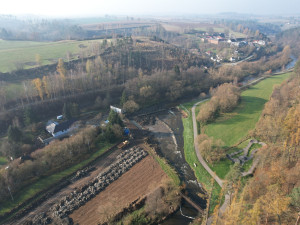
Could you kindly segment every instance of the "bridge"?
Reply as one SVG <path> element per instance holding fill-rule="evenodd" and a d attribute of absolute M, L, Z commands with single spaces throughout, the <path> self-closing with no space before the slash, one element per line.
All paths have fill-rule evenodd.
<path fill-rule="evenodd" d="M 180 192 L 180 196 L 184 199 L 192 206 L 196 209 L 199 213 L 204 214 L 204 210 L 199 206 L 190 198 L 186 195 Z"/>

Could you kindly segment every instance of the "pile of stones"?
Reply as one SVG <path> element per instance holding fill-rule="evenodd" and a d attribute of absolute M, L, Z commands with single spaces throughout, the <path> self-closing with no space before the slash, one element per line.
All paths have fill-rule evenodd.
<path fill-rule="evenodd" d="M 33 218 L 32 223 L 28 223 L 31 224 L 49 224 L 53 221 L 52 220 L 48 215 L 47 217 L 46 213 L 42 213 L 38 215 Z"/>
<path fill-rule="evenodd" d="M 109 166 L 106 170 L 100 173 L 90 182 L 84 185 L 80 188 L 72 192 L 67 196 L 63 198 L 56 204 L 50 209 L 50 213 L 51 217 L 56 218 L 63 218 L 70 214 L 88 201 L 96 195 L 103 190 L 111 183 L 117 179 L 134 165 L 146 156 L 147 156 L 147 152 L 139 147 L 134 147 L 124 151 L 117 156 L 117 161 Z"/>
<path fill-rule="evenodd" d="M 80 179 L 88 175 L 91 171 L 95 170 L 95 167 L 90 166 L 82 170 L 77 171 L 77 173 L 71 178 L 71 182 L 75 182 L 75 181 Z"/>

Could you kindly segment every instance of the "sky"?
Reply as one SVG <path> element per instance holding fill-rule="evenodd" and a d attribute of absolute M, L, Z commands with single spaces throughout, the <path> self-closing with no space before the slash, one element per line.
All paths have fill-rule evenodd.
<path fill-rule="evenodd" d="M 74 17 L 79 16 L 83 17 L 90 16 L 117 15 L 161 15 L 165 14 L 169 15 L 200 14 L 214 14 L 226 12 L 232 12 L 252 14 L 300 14 L 300 0 L 216 0 L 210 1 L 212 0 L 2 0 L 0 7 L 0 14 L 14 14 L 12 15 L 29 14 L 57 17 Z"/>

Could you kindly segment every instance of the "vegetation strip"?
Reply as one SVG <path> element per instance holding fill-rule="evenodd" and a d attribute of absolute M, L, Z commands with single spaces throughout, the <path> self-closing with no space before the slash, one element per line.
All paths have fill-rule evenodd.
<path fill-rule="evenodd" d="M 76 171 L 82 169 L 87 166 L 91 164 L 97 160 L 102 156 L 112 150 L 116 145 L 109 144 L 105 146 L 96 152 L 91 155 L 90 158 L 83 161 L 82 162 L 71 167 L 70 168 L 58 173 L 42 179 L 24 189 L 23 192 L 14 197 L 15 201 L 13 202 L 8 202 L 2 205 L 0 212 L 2 216 L 1 220 L 10 216 L 17 211 L 38 200 L 59 183 L 75 175 Z"/>
<path fill-rule="evenodd" d="M 179 186 L 181 184 L 180 179 L 176 172 L 167 162 L 164 158 L 162 158 L 156 154 L 156 153 L 153 148 L 148 147 L 147 149 L 149 154 L 154 158 L 163 170 L 168 176 L 170 178 L 171 178 L 175 185 Z"/>
<path fill-rule="evenodd" d="M 212 188 L 211 181 L 211 177 L 210 175 L 201 164 L 198 160 L 193 144 L 194 142 L 192 127 L 192 119 L 190 116 L 186 118 L 182 118 L 184 129 L 183 133 L 184 139 L 184 150 L 185 158 L 187 162 L 190 166 L 194 172 L 197 179 L 204 187 L 207 191 L 212 190 L 210 202 L 211 208 L 210 206 L 209 213 L 212 213 L 214 208 L 218 203 L 219 194 L 221 191 L 220 187 L 215 181 Z M 184 105 L 186 106 L 185 107 L 189 108 L 193 105 L 189 103 Z"/>

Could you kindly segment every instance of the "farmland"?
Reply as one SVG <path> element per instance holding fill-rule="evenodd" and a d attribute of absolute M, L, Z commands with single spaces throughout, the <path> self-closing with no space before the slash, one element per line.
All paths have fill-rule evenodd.
<path fill-rule="evenodd" d="M 155 160 L 150 156 L 148 156 L 139 163 L 132 167 L 132 169 L 125 174 L 107 188 L 93 199 L 86 204 L 75 211 L 69 216 L 73 219 L 74 223 L 85 224 L 95 224 L 102 223 L 106 222 L 108 218 L 111 218 L 111 216 L 121 211 L 122 209 L 135 200 L 143 197 L 149 193 L 155 190 L 163 181 L 167 179 L 166 175 Z"/>
<path fill-rule="evenodd" d="M 52 64 L 57 62 L 58 58 L 68 59 L 67 53 L 70 53 L 70 60 L 74 59 L 81 54 L 85 54 L 85 50 L 89 50 L 91 46 L 101 44 L 103 40 L 83 41 L 78 41 L 70 40 L 55 42 L 42 42 L 20 41 L 12 41 L 0 40 L 0 72 L 10 72 L 17 69 L 18 67 L 23 66 L 26 68 L 30 68 L 36 66 L 36 55 L 39 54 L 41 58 L 42 65 Z"/>

